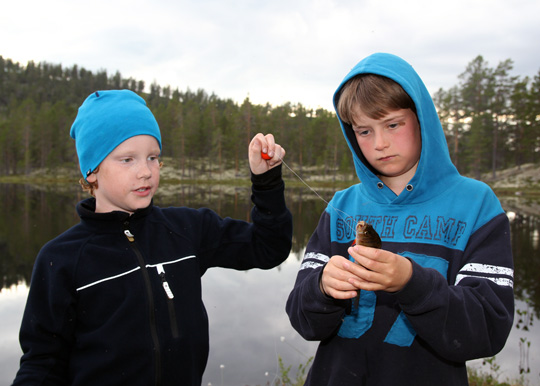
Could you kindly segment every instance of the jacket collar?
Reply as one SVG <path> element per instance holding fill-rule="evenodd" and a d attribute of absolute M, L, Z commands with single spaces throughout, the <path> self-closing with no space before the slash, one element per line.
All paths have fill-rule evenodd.
<path fill-rule="evenodd" d="M 99 229 L 112 229 L 117 230 L 119 226 L 124 227 L 126 222 L 131 223 L 135 223 L 140 221 L 146 217 L 153 210 L 153 200 L 148 207 L 136 210 L 133 214 L 121 211 L 116 211 L 105 213 L 95 213 L 96 201 L 94 197 L 88 198 L 79 202 L 76 209 L 81 221 L 89 225 L 99 227 Z"/>

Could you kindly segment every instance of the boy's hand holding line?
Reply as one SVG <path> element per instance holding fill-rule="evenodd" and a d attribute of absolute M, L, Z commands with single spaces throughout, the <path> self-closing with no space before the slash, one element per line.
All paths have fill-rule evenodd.
<path fill-rule="evenodd" d="M 274 136 L 271 134 L 263 135 L 262 133 L 258 133 L 252 140 L 249 146 L 249 162 L 251 171 L 256 175 L 264 173 L 282 163 L 282 159 L 286 154 L 285 149 L 275 142 Z M 267 155 L 271 159 L 263 159 L 263 154 Z"/>

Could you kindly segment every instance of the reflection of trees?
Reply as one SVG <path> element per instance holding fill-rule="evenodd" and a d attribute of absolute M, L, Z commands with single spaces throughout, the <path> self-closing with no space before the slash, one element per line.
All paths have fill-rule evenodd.
<path fill-rule="evenodd" d="M 77 221 L 74 204 L 79 196 L 76 184 L 70 192 L 49 191 L 39 188 L 32 188 L 26 185 L 10 184 L 0 184 L 0 194 L 2 201 L 0 208 L 0 274 L 3 288 L 22 282 L 29 282 L 34 261 L 39 250 L 43 244 L 59 234 Z"/>
<path fill-rule="evenodd" d="M 300 261 L 303 257 L 303 251 L 318 223 L 320 217 L 326 205 L 323 201 L 319 199 L 310 192 L 304 192 L 302 187 L 291 191 L 288 195 L 287 205 L 293 214 L 294 221 L 293 234 L 293 240 L 292 253 L 293 251 L 298 257 Z"/>
<path fill-rule="evenodd" d="M 0 194 L 3 199 L 0 208 L 0 273 L 2 288 L 9 287 L 22 281 L 29 282 L 35 257 L 44 244 L 78 222 L 75 206 L 80 199 L 87 197 L 76 184 L 61 187 L 32 187 L 28 185 L 8 184 L 0 184 Z M 250 198 L 250 187 L 241 187 L 202 185 L 161 185 L 155 200 L 157 206 L 186 206 L 194 208 L 208 207 L 216 211 L 223 217 L 231 217 L 249 221 L 252 204 Z M 292 251 L 302 258 L 302 252 L 317 224 L 320 215 L 324 209 L 325 203 L 300 189 L 286 188 L 287 204 L 293 214 L 294 222 L 293 246 Z"/>
<path fill-rule="evenodd" d="M 0 273 L 2 287 L 8 287 L 21 281 L 29 281 L 35 257 L 42 245 L 79 221 L 74 208 L 76 203 L 85 196 L 75 182 L 72 185 L 60 187 L 35 187 L 13 184 L 0 184 L 0 193 L 2 200 L 0 207 Z M 156 206 L 169 206 L 208 207 L 218 212 L 221 216 L 249 220 L 252 206 L 250 199 L 250 187 L 173 184 L 163 184 L 155 200 Z M 530 301 L 531 311 L 540 318 L 540 282 L 537 277 L 540 270 L 539 246 L 540 218 L 526 215 L 518 215 L 511 224 L 512 242 L 515 266 L 515 291 L 516 299 Z M 303 256 L 303 251 L 317 224 L 326 204 L 305 187 L 295 188 L 287 187 L 286 192 L 287 204 L 293 215 L 294 222 L 292 251 L 300 260 Z M 331 190 L 320 194 L 327 200 L 331 199 L 333 193 Z"/>
<path fill-rule="evenodd" d="M 172 190 L 170 186 L 166 186 L 164 190 L 168 191 L 175 190 L 176 194 L 160 194 L 155 203 L 161 206 L 173 205 L 178 206 L 182 205 L 195 208 L 205 206 L 214 210 L 223 217 L 231 217 L 249 221 L 252 204 L 250 200 L 250 187 L 213 186 L 209 185 L 204 187 L 193 185 L 177 185 Z M 302 253 L 317 224 L 326 204 L 311 192 L 302 187 L 298 188 L 290 188 L 286 187 L 286 197 L 287 205 L 293 216 L 293 241 L 292 252 L 303 258 Z M 332 192 L 327 194 L 331 196 Z"/>
<path fill-rule="evenodd" d="M 15 261 L 14 257 L 10 255 L 9 248 L 8 244 L 2 235 L 0 242 L 0 254 L 1 258 L 0 271 L 0 277 L 2 288 L 10 287 L 14 283 L 18 282 L 17 271 L 12 265 Z"/>
<path fill-rule="evenodd" d="M 511 224 L 512 246 L 515 266 L 514 289 L 516 298 L 525 301 L 529 301 L 532 308 L 537 318 L 540 317 L 540 282 L 537 277 L 540 271 L 540 255 L 538 238 L 540 229 L 540 218 L 532 216 L 528 216 L 518 215 Z"/>

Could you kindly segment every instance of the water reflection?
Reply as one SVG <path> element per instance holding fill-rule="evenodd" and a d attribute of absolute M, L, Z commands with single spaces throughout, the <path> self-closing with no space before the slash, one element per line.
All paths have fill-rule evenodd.
<path fill-rule="evenodd" d="M 540 316 L 540 282 L 537 277 L 540 271 L 540 264 L 539 243 L 538 238 L 540 226 L 540 216 L 535 216 L 527 214 L 516 214 L 511 223 L 512 248 L 514 257 L 515 269 L 515 273 L 514 290 L 516 299 L 522 300 L 530 304 L 537 320 Z"/>
<path fill-rule="evenodd" d="M 8 288 L 12 285 L 22 282 L 29 282 L 35 256 L 43 244 L 55 237 L 79 221 L 75 208 L 77 202 L 88 196 L 77 186 L 49 186 L 41 187 L 12 184 L 0 184 L 0 192 L 2 199 L 0 206 L 0 254 L 1 258 L 0 273 L 2 288 Z M 223 216 L 249 220 L 252 206 L 249 187 L 212 186 L 208 185 L 170 185 L 161 187 L 155 199 L 155 204 L 164 207 L 169 206 L 210 207 Z M 305 193 L 300 190 L 288 190 L 288 204 L 295 217 L 293 245 L 293 253 L 302 250 L 316 225 L 325 204 L 321 201 L 305 198 Z"/>
<path fill-rule="evenodd" d="M 265 384 L 272 381 L 277 371 L 277 355 L 281 356 L 287 364 L 293 365 L 293 369 L 314 353 L 316 342 L 306 342 L 293 331 L 284 312 L 285 300 L 292 287 L 304 248 L 313 231 L 326 204 L 305 189 L 287 189 L 287 203 L 294 216 L 293 250 L 288 260 L 276 270 L 241 272 L 217 269 L 209 271 L 203 279 L 204 296 L 210 319 L 211 349 L 205 383 L 220 384 L 222 375 L 226 384 Z M 74 208 L 76 203 L 87 195 L 77 186 L 37 186 L 0 184 L 0 275 L 3 290 L 0 296 L 0 317 L 4 327 L 0 337 L 0 384 L 8 384 L 14 376 L 20 354 L 17 339 L 17 333 L 26 295 L 26 287 L 16 285 L 29 282 L 35 256 L 43 244 L 79 221 Z M 502 199 L 503 205 L 507 210 L 511 225 L 512 244 L 515 262 L 516 319 L 514 328 L 506 347 L 498 357 L 506 375 L 519 374 L 519 365 L 527 370 L 527 363 L 538 359 L 540 344 L 540 330 L 537 321 L 540 316 L 539 246 L 540 212 L 535 205 L 525 205 L 520 201 Z M 155 203 L 160 206 L 210 207 L 222 215 L 249 220 L 251 206 L 249 187 L 170 185 L 161 187 Z M 538 371 L 530 363 L 532 380 L 539 380 Z M 333 192 L 319 192 L 328 200 Z M 481 360 L 472 363 L 481 366 Z"/>

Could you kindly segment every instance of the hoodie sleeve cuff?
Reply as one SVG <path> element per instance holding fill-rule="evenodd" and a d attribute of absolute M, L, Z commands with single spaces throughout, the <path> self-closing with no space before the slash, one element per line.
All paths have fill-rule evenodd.
<path fill-rule="evenodd" d="M 273 168 L 262 174 L 256 175 L 251 172 L 251 180 L 254 190 L 261 191 L 272 190 L 282 185 L 282 166 L 281 164 L 274 168 Z"/>

